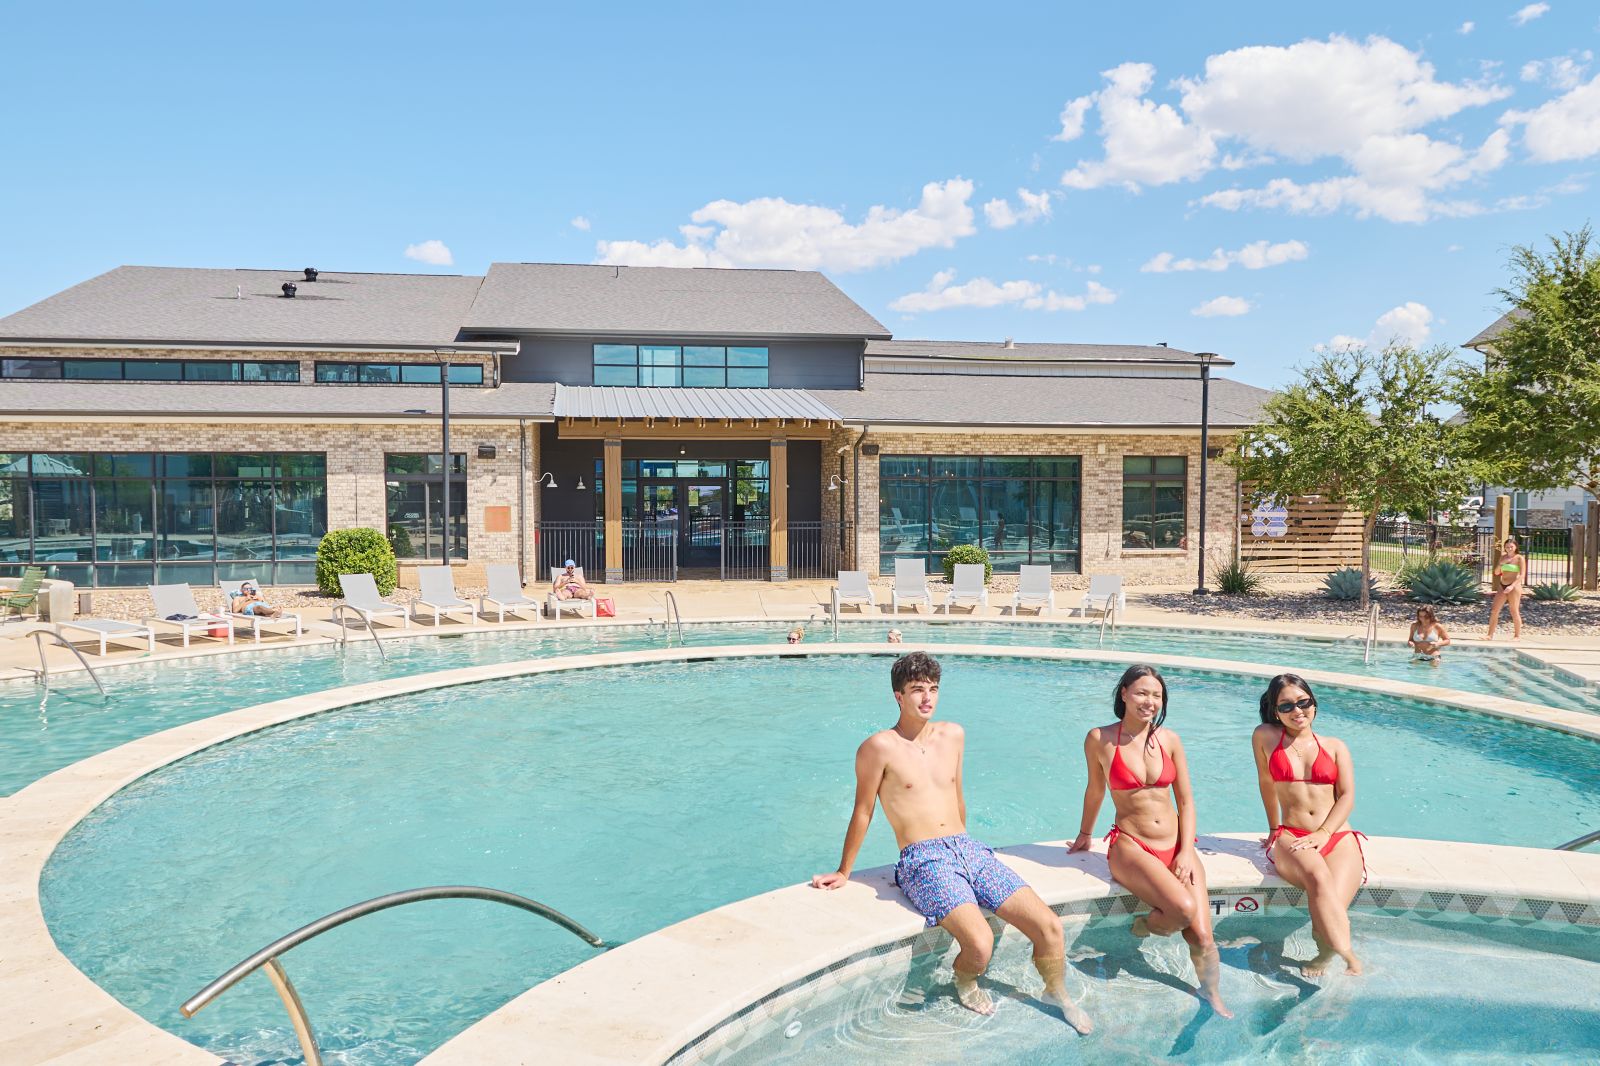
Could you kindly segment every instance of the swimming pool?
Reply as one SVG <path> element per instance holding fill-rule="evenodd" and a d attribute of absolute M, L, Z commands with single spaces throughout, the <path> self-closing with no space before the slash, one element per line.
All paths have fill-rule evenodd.
<path fill-rule="evenodd" d="M 1192 967 L 1178 939 L 1133 941 L 1124 918 L 1067 923 L 1069 991 L 1096 1021 L 1096 1032 L 1082 1039 L 1067 1030 L 1059 1015 L 1033 998 L 1040 986 L 1024 940 L 1010 932 L 1001 940 L 986 983 L 1000 1006 L 990 1019 L 962 1010 L 951 1000 L 949 959 L 929 952 L 840 989 L 805 1011 L 782 1013 L 782 1021 L 752 1043 L 713 1060 L 731 1066 L 778 1064 L 994 1064 L 1167 1062 L 1289 1064 L 1313 1062 L 1429 1066 L 1442 1061 L 1569 1064 L 1594 1061 L 1600 1022 L 1600 930 L 1561 923 L 1491 924 L 1462 915 L 1405 917 L 1353 911 L 1351 929 L 1364 956 L 1365 977 L 1307 982 L 1288 961 L 1314 954 L 1304 914 L 1225 919 L 1216 926 L 1222 960 L 1222 991 L 1236 1018 L 1226 1021 L 1199 1004 L 1186 985 Z"/>
<path fill-rule="evenodd" d="M 662 647 L 663 631 L 637 626 L 551 627 L 532 630 L 386 641 L 387 661 L 365 640 L 343 649 L 327 646 L 199 657 L 117 667 L 103 673 L 111 697 L 103 702 L 85 677 L 59 676 L 53 681 L 57 691 L 45 693 L 31 681 L 0 682 L 0 796 L 7 795 L 58 768 L 129 741 L 182 723 L 271 700 L 382 678 L 553 655 Z M 1127 627 L 1106 639 L 1106 649 L 1202 656 L 1214 659 L 1319 668 L 1491 694 L 1561 708 L 1600 714 L 1600 688 L 1564 682 L 1561 674 L 1520 662 L 1510 650 L 1462 649 L 1437 670 L 1410 664 L 1402 649 L 1380 647 L 1371 664 L 1363 664 L 1361 643 L 1180 629 Z M 1051 625 L 968 622 L 939 623 L 906 619 L 842 622 L 841 639 L 881 641 L 896 624 L 908 641 L 1089 648 L 1099 645 L 1099 625 Z M 684 634 L 691 645 L 781 643 L 790 623 L 686 625 Z M 828 627 L 812 626 L 809 641 L 824 641 Z"/>
<path fill-rule="evenodd" d="M 883 658 L 826 658 L 628 667 L 530 677 L 436 691 L 329 713 L 212 748 L 134 783 L 84 821 L 53 855 L 41 885 L 45 913 L 59 946 L 79 967 L 144 1017 L 243 1063 L 293 1054 L 294 1041 L 265 979 L 252 978 L 191 1022 L 178 1019 L 176 1004 L 238 958 L 302 922 L 361 899 L 422 884 L 477 883 L 525 893 L 567 912 L 611 941 L 631 939 L 712 907 L 803 878 L 835 864 L 851 797 L 851 753 L 864 735 L 894 718 Z M 1520 844 L 1557 844 L 1600 820 L 1600 744 L 1413 702 L 1347 690 L 1323 690 L 1324 728 L 1354 749 L 1361 790 L 1355 824 L 1372 833 Z M 408 1063 L 525 988 L 586 958 L 589 951 L 552 927 L 482 904 L 436 903 L 378 915 L 296 950 L 289 963 L 333 1062 L 372 1066 Z M 1083 730 L 1106 720 L 1119 665 L 952 658 L 941 713 L 969 728 L 965 779 L 972 831 L 998 844 L 1057 837 L 1079 817 Z M 1175 671 L 1171 722 L 1189 748 L 1203 830 L 1250 830 L 1262 821 L 1248 745 L 1258 681 Z M 893 837 L 877 819 L 858 866 L 892 862 Z"/>

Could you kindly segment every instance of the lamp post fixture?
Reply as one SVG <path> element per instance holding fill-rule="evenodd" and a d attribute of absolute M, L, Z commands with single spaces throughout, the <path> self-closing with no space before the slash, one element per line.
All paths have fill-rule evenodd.
<path fill-rule="evenodd" d="M 442 497 L 442 564 L 448 568 L 450 561 L 451 518 L 450 513 L 452 464 L 451 459 L 450 404 L 449 381 L 450 351 L 435 351 L 439 360 L 441 372 L 443 492 Z"/>
<path fill-rule="evenodd" d="M 1216 352 L 1196 353 L 1201 363 L 1202 409 L 1200 471 L 1200 512 L 1197 586 L 1193 594 L 1197 596 L 1204 596 L 1209 594 L 1205 579 L 1208 487 L 1209 419 L 1209 375 L 1212 361 L 1220 357 Z"/>

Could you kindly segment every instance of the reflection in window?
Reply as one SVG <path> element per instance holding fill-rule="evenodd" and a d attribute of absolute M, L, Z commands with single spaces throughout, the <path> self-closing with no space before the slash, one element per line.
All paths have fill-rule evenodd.
<path fill-rule="evenodd" d="M 593 346 L 594 384 L 598 386 L 688 387 L 701 388 L 768 388 L 769 353 L 767 347 L 646 344 L 641 345 L 597 344 Z"/>
<path fill-rule="evenodd" d="M 445 532 L 443 459 L 441 453 L 426 454 L 390 454 L 385 457 L 387 535 L 397 557 L 405 559 L 436 559 L 442 554 Z M 465 453 L 452 453 L 449 510 L 450 558 L 467 558 L 466 515 Z"/>
<path fill-rule="evenodd" d="M 1123 549 L 1128 550 L 1177 550 L 1186 548 L 1186 459 L 1180 456 L 1170 457 L 1125 457 L 1123 463 Z"/>

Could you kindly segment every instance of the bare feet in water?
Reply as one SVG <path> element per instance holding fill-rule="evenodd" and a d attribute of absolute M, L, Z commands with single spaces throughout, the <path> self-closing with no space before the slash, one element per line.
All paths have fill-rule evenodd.
<path fill-rule="evenodd" d="M 1086 1035 L 1092 1032 L 1094 1027 L 1092 1021 L 1083 1009 L 1076 1004 L 1063 988 L 1053 990 L 1047 987 L 1042 997 L 1047 1001 L 1053 1003 L 1060 1008 L 1067 1023 L 1079 1033 Z"/>
<path fill-rule="evenodd" d="M 979 986 L 977 976 L 964 974 L 958 971 L 953 975 L 958 999 L 962 1006 L 981 1015 L 992 1015 L 995 1011 L 993 1001 L 987 992 Z"/>
<path fill-rule="evenodd" d="M 1301 975 L 1308 978 L 1320 977 L 1325 974 L 1333 959 L 1341 956 L 1332 949 L 1323 949 L 1310 961 L 1301 965 Z M 1342 956 L 1346 965 L 1346 976 L 1361 976 L 1363 971 L 1360 961 L 1352 952 Z"/>

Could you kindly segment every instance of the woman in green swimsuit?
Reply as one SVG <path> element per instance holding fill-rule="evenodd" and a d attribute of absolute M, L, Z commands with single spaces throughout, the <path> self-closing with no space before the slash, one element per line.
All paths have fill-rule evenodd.
<path fill-rule="evenodd" d="M 1513 624 L 1513 639 L 1520 639 L 1522 624 L 1520 612 L 1520 603 L 1524 588 L 1525 567 L 1526 559 L 1519 553 L 1516 539 L 1508 537 L 1504 542 L 1497 562 L 1493 568 L 1493 585 L 1495 589 L 1491 607 L 1487 638 L 1493 640 L 1502 606 L 1508 603 Z"/>

